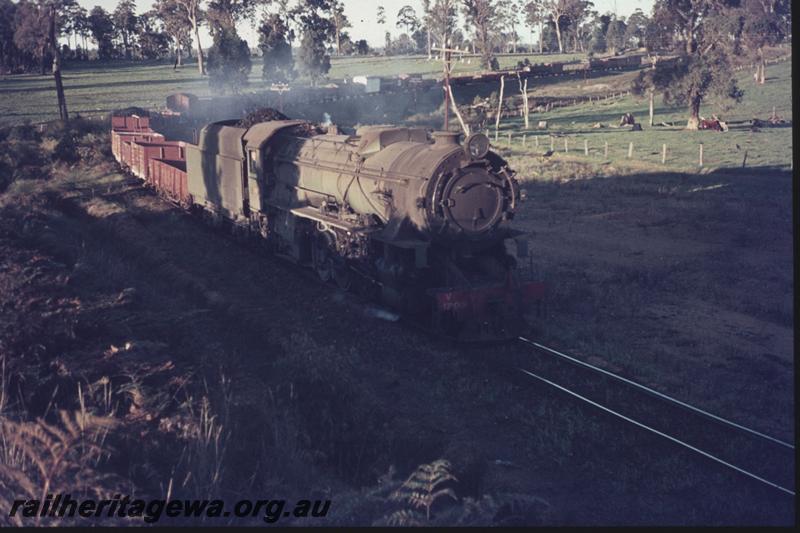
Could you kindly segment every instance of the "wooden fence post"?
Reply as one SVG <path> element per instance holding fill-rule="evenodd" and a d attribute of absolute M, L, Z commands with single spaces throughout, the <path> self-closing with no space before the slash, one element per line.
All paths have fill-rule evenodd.
<path fill-rule="evenodd" d="M 584 140 L 584 153 L 587 157 L 589 153 L 588 150 L 588 140 Z"/>
<path fill-rule="evenodd" d="M 604 146 L 604 158 L 607 158 L 608 156 L 608 143 L 609 142 L 605 141 Z"/>
<path fill-rule="evenodd" d="M 703 165 L 704 147 L 703 143 L 700 143 L 699 146 L 699 166 L 702 167 Z"/>
<path fill-rule="evenodd" d="M 742 163 L 742 168 L 745 168 L 746 164 L 747 158 L 748 153 L 747 150 L 745 150 Z"/>
<path fill-rule="evenodd" d="M 662 161 L 661 159 L 662 164 L 665 164 L 666 159 L 667 147 L 666 143 L 662 145 Z"/>
<path fill-rule="evenodd" d="M 565 153 L 568 153 L 568 139 L 566 136 L 564 139 L 564 147 Z"/>
<path fill-rule="evenodd" d="M 526 145 L 526 135 L 527 134 L 523 133 L 522 142 L 524 148 Z"/>
<path fill-rule="evenodd" d="M 500 84 L 500 90 L 499 94 L 498 107 L 495 124 L 495 140 L 497 140 L 498 136 L 499 127 L 501 119 L 503 102 L 504 84 L 505 84 L 503 75 L 501 75 Z"/>
<path fill-rule="evenodd" d="M 534 138 L 535 145 L 538 149 L 539 145 L 539 137 L 540 136 L 536 135 L 535 134 Z"/>
<path fill-rule="evenodd" d="M 553 151 L 554 149 L 554 137 L 551 136 L 550 139 L 550 151 Z"/>
<path fill-rule="evenodd" d="M 507 143 L 510 148 L 511 145 L 511 132 L 508 132 L 507 137 Z"/>
<path fill-rule="evenodd" d="M 633 142 L 630 142 L 629 145 L 628 152 L 628 156 L 627 156 L 629 159 L 632 158 L 633 148 Z"/>

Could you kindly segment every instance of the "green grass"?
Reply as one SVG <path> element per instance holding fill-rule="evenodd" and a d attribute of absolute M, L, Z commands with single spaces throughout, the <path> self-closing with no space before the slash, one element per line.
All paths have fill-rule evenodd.
<path fill-rule="evenodd" d="M 181 69 L 173 70 L 171 62 L 140 62 L 116 61 L 112 62 L 75 63 L 65 66 L 63 77 L 68 107 L 71 114 L 79 113 L 88 116 L 103 114 L 118 108 L 131 106 L 150 107 L 163 106 L 167 95 L 177 92 L 190 92 L 200 96 L 210 95 L 208 79 L 199 75 L 195 63 L 189 63 Z M 28 75 L 0 76 L 0 127 L 29 121 L 35 123 L 58 118 L 58 111 L 52 75 Z M 438 75 L 441 71 L 441 63 L 435 60 L 428 61 L 427 56 L 402 56 L 398 57 L 355 57 L 333 58 L 329 79 L 335 80 L 358 75 L 373 75 L 390 76 L 402 74 L 420 74 L 427 77 Z M 261 78 L 262 70 L 259 58 L 253 58 L 253 67 L 250 74 L 248 91 L 259 91 L 267 86 Z M 531 62 L 569 61 L 579 57 L 573 54 L 529 56 Z M 456 62 L 454 73 L 480 70 L 478 58 L 472 58 L 470 63 Z M 525 57 L 520 55 L 499 57 L 502 67 L 511 67 Z"/>
<path fill-rule="evenodd" d="M 647 126 L 647 100 L 627 96 L 613 100 L 582 104 L 556 109 L 549 113 L 531 113 L 531 130 L 526 135 L 526 146 L 522 147 L 522 135 L 526 133 L 520 116 L 503 120 L 496 146 L 514 159 L 522 170 L 536 168 L 536 163 L 529 157 L 550 150 L 551 132 L 561 135 L 553 139 L 553 149 L 559 157 L 568 156 L 599 163 L 606 162 L 661 167 L 662 146 L 667 145 L 666 166 L 672 169 L 693 170 L 698 168 L 699 146 L 703 142 L 704 168 L 739 167 L 747 150 L 747 166 L 773 166 L 790 168 L 793 148 L 791 125 L 764 129 L 752 133 L 747 122 L 754 117 L 766 120 L 771 114 L 774 105 L 776 113 L 788 121 L 792 120 L 791 64 L 791 60 L 766 67 L 768 79 L 764 86 L 756 85 L 749 71 L 745 70 L 736 73 L 739 85 L 745 92 L 741 102 L 727 110 L 708 104 L 701 109 L 701 115 L 708 116 L 715 112 L 731 124 L 728 133 L 683 130 L 688 115 L 686 109 L 665 106 L 657 97 L 655 113 L 655 124 L 666 122 L 674 126 Z M 632 112 L 638 121 L 644 123 L 642 132 L 611 128 L 625 112 Z M 548 132 L 534 130 L 539 120 L 548 120 Z M 634 144 L 632 159 L 627 158 L 630 142 Z M 591 125 L 601 122 L 605 128 L 593 129 Z M 511 150 L 508 149 L 508 133 L 512 134 Z M 588 143 L 589 155 L 584 155 L 584 142 Z M 604 156 L 604 144 L 608 142 L 608 157 Z M 539 148 L 535 147 L 535 136 L 539 136 Z M 570 152 L 565 152 L 564 139 Z"/>

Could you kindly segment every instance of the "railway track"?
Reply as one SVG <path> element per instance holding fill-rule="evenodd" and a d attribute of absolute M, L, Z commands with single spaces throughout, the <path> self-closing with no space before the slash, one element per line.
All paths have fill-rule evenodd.
<path fill-rule="evenodd" d="M 677 453 L 681 451 L 698 456 L 738 475 L 791 497 L 795 497 L 794 480 L 795 444 L 743 425 L 663 393 L 645 385 L 525 337 L 518 337 L 518 342 L 529 349 L 529 354 L 537 356 L 521 362 L 517 370 L 532 381 L 544 385 L 573 400 L 589 406 L 627 427 L 631 426 L 671 443 Z"/>

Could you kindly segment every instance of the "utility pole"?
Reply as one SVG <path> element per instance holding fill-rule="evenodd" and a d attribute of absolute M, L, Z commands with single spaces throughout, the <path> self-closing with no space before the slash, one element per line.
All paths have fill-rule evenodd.
<path fill-rule="evenodd" d="M 450 52 L 446 47 L 443 55 L 444 67 L 444 93 L 445 91 L 444 100 L 444 131 L 449 131 L 449 115 L 450 93 Z"/>
<path fill-rule="evenodd" d="M 449 126 L 449 117 L 450 99 L 452 92 L 450 85 L 450 77 L 452 57 L 453 52 L 463 57 L 463 54 L 468 53 L 467 48 L 463 51 L 457 48 L 453 49 L 446 45 L 442 48 L 435 47 L 431 49 L 434 51 L 441 52 L 441 56 L 443 60 L 443 81 L 444 103 L 444 130 L 447 131 Z M 451 103 L 455 106 L 455 102 Z"/>

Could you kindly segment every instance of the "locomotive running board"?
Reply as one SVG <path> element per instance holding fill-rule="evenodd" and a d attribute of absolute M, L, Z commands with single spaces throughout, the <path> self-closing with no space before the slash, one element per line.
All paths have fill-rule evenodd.
<path fill-rule="evenodd" d="M 338 229 L 352 233 L 365 233 L 372 232 L 382 229 L 378 227 L 372 227 L 362 226 L 321 214 L 317 208 L 309 206 L 302 207 L 290 209 L 290 213 L 298 217 L 316 221 Z"/>

